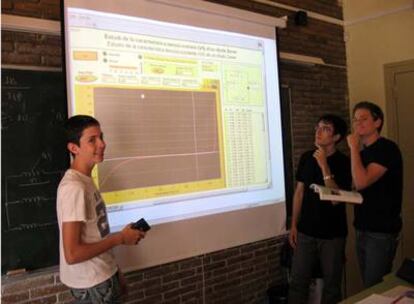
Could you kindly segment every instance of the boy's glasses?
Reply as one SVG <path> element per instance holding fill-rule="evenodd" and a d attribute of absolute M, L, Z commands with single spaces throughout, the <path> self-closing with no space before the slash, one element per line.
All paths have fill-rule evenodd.
<path fill-rule="evenodd" d="M 316 125 L 314 128 L 315 132 L 319 131 L 319 130 L 325 133 L 332 133 L 333 131 L 333 129 L 331 127 L 327 126 L 320 126 Z"/>

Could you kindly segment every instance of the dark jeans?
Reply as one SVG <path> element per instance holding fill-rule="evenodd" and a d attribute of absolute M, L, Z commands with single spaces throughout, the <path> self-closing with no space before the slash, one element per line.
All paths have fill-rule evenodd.
<path fill-rule="evenodd" d="M 358 261 L 363 282 L 365 289 L 382 281 L 383 276 L 391 272 L 392 266 L 399 240 L 399 234 L 393 234 L 372 232 L 356 230 L 356 246 Z"/>
<path fill-rule="evenodd" d="M 90 288 L 82 289 L 78 289 L 72 288 L 71 291 L 72 295 L 75 300 L 75 303 L 82 304 L 108 304 L 112 303 L 114 304 L 118 304 L 122 303 L 121 298 L 121 293 L 119 281 L 118 272 L 110 278 L 103 282 L 97 285 Z"/>
<path fill-rule="evenodd" d="M 319 260 L 322 272 L 323 280 L 324 280 L 321 304 L 331 304 L 338 303 L 341 299 L 341 292 L 342 274 L 344 262 L 345 238 L 322 239 L 311 237 L 301 233 L 298 233 L 297 247 L 294 251 L 292 269 L 292 275 L 289 290 L 289 304 L 296 304 L 307 303 L 309 294 L 309 288 L 311 281 L 314 267 Z"/>

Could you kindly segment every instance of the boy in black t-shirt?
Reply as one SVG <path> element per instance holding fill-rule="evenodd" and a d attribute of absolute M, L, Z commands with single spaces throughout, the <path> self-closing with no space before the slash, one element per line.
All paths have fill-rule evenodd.
<path fill-rule="evenodd" d="M 341 284 L 344 259 L 345 241 L 347 233 L 347 227 L 345 205 L 341 203 L 319 201 L 319 197 L 309 186 L 313 183 L 325 185 L 332 188 L 350 189 L 351 181 L 350 163 L 348 157 L 336 150 L 336 145 L 345 136 L 347 129 L 345 121 L 336 115 L 324 115 L 319 119 L 315 129 L 315 142 L 316 150 L 305 152 L 300 159 L 296 175 L 297 183 L 294 195 L 293 206 L 292 223 L 289 238 L 290 243 L 294 250 L 292 265 L 292 278 L 289 290 L 289 304 L 307 303 L 313 268 L 318 262 L 320 263 L 324 284 L 321 303 L 338 303 L 341 299 Z"/>
<path fill-rule="evenodd" d="M 363 197 L 363 204 L 355 206 L 355 212 L 354 225 L 356 229 L 357 256 L 364 285 L 367 288 L 382 281 L 382 277 L 391 271 L 392 265 L 398 242 L 398 238 L 402 225 L 401 214 L 403 175 L 401 151 L 394 142 L 380 136 L 384 118 L 382 110 L 376 105 L 370 102 L 365 101 L 356 104 L 353 110 L 353 120 L 354 132 L 346 138 L 351 151 L 351 165 L 353 181 L 356 190 L 360 191 Z"/>

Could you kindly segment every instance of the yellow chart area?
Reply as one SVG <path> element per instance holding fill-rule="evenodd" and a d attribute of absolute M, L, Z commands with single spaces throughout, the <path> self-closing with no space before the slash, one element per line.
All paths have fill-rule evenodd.
<path fill-rule="evenodd" d="M 255 66 L 244 65 L 224 64 L 223 71 L 224 76 L 223 83 L 225 100 L 225 104 L 252 105 L 263 105 L 264 100 L 263 91 L 263 83 L 261 69 Z"/>
<path fill-rule="evenodd" d="M 98 165 L 93 172 L 93 176 L 102 193 L 107 204 L 175 195 L 211 190 L 225 187 L 222 135 L 220 119 L 220 103 L 217 86 L 208 81 L 203 83 L 211 87 L 195 90 L 147 88 L 95 85 L 77 85 L 75 90 L 76 98 L 79 102 L 78 113 L 94 115 L 101 123 L 107 145 L 104 162 Z"/>

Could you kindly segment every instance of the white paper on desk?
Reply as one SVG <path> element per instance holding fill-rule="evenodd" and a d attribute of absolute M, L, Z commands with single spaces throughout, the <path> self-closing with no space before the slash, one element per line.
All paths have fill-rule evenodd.
<path fill-rule="evenodd" d="M 368 297 L 356 303 L 359 304 L 388 304 L 392 303 L 393 299 L 394 298 L 392 298 L 377 294 L 373 294 Z"/>
<path fill-rule="evenodd" d="M 384 296 L 395 298 L 396 298 L 404 294 L 408 291 L 414 291 L 414 288 L 406 286 L 400 285 L 399 285 L 381 294 Z"/>
<path fill-rule="evenodd" d="M 405 297 L 403 298 L 399 300 L 398 300 L 397 304 L 414 304 L 414 299 Z"/>

